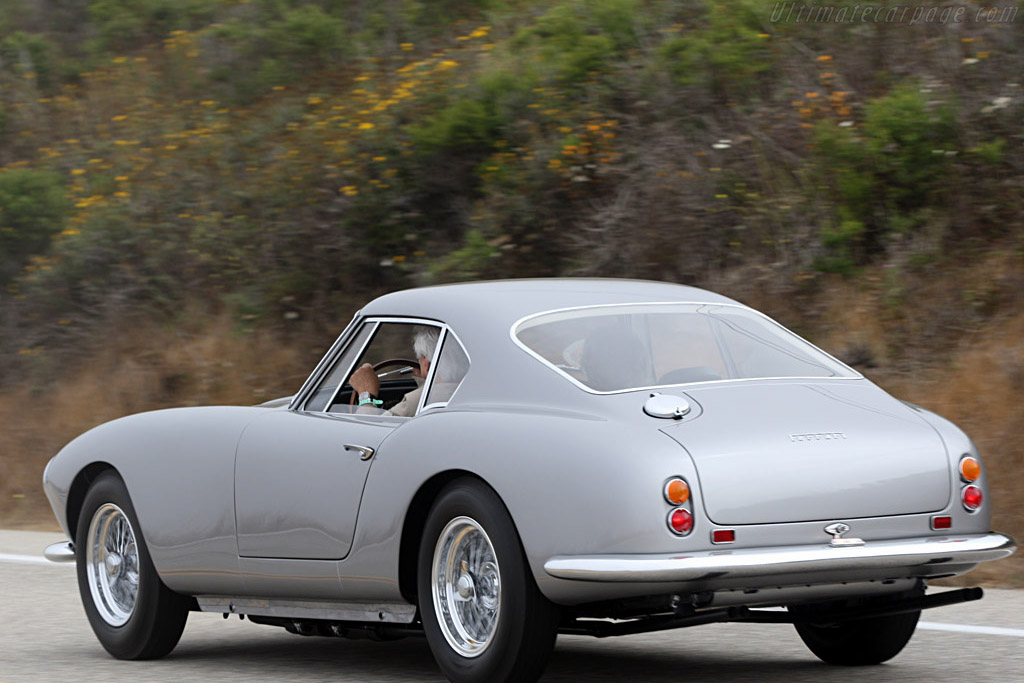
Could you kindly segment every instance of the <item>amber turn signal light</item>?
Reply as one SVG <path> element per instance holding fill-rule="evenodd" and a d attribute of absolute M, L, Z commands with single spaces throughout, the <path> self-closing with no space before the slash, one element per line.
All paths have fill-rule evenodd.
<path fill-rule="evenodd" d="M 688 484 L 683 480 L 679 478 L 672 478 L 666 484 L 664 490 L 664 495 L 666 499 L 670 504 L 678 506 L 683 504 L 690 498 L 690 490 Z"/>
<path fill-rule="evenodd" d="M 961 477 L 965 482 L 970 483 L 975 481 L 980 477 L 981 471 L 981 467 L 979 461 L 975 458 L 969 456 L 961 458 L 959 465 L 959 470 Z"/>

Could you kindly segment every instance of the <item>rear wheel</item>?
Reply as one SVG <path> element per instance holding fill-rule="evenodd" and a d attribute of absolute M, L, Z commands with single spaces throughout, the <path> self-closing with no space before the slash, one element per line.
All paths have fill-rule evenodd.
<path fill-rule="evenodd" d="M 162 583 L 153 566 L 126 487 L 117 475 L 111 472 L 97 478 L 87 493 L 79 518 L 76 536 L 77 570 L 80 593 L 89 622 L 103 647 L 112 655 L 120 659 L 150 659 L 162 657 L 174 648 L 181 636 L 188 614 L 188 599 L 171 591 Z"/>
<path fill-rule="evenodd" d="M 842 622 L 832 625 L 819 625 L 807 622 L 795 624 L 796 630 L 809 649 L 824 662 L 835 665 L 856 666 L 878 664 L 886 661 L 897 655 L 909 641 L 913 634 L 920 615 L 920 610 L 911 613 Z"/>
<path fill-rule="evenodd" d="M 420 548 L 417 579 L 419 608 L 427 640 L 443 673 L 451 680 L 460 683 L 519 681 L 535 681 L 543 671 L 555 643 L 560 610 L 539 592 L 525 559 L 515 527 L 505 507 L 490 488 L 475 479 L 461 479 L 444 489 L 428 515 Z"/>

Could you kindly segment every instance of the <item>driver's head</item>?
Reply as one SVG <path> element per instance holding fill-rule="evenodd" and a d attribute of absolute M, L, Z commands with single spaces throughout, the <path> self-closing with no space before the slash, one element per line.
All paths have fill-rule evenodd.
<path fill-rule="evenodd" d="M 428 372 L 431 360 L 435 352 L 439 336 L 439 329 L 430 327 L 418 329 L 414 336 L 413 343 L 413 348 L 420 365 L 420 376 L 425 378 Z"/>

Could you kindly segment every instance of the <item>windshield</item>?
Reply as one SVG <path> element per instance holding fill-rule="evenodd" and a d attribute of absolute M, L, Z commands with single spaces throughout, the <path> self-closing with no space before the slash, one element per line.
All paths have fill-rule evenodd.
<path fill-rule="evenodd" d="M 764 378 L 801 378 L 860 377 L 856 373 L 766 317 L 740 306 L 697 304 L 646 304 L 583 308 L 541 314 L 522 321 L 514 328 L 514 336 L 522 346 L 569 378 L 593 391 L 608 392 L 711 381 Z"/>

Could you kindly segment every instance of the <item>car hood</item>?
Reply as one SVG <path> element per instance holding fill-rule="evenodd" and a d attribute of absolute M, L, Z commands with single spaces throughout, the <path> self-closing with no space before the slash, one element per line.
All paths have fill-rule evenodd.
<path fill-rule="evenodd" d="M 909 408 L 866 380 L 811 383 L 740 383 L 688 388 L 685 393 L 700 405 L 700 418 L 665 427 L 661 430 L 684 447 L 696 463 L 702 504 L 710 520 L 721 525 L 759 524 L 927 513 L 944 509 L 950 498 L 951 470 L 944 443 L 934 429 Z"/>

